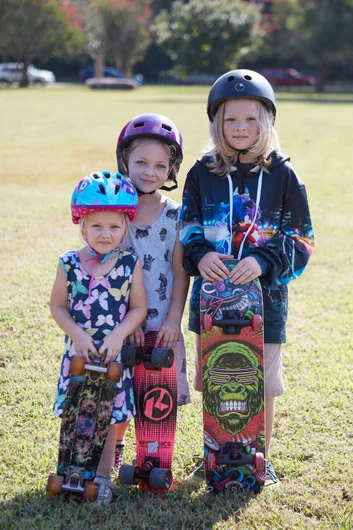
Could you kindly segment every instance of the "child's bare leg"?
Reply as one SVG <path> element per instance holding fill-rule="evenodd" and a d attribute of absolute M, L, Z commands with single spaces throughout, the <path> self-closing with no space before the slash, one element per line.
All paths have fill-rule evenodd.
<path fill-rule="evenodd" d="M 266 457 L 267 459 L 270 451 L 270 445 L 271 441 L 274 422 L 275 412 L 275 398 L 267 396 L 265 399 L 265 429 L 266 435 L 265 433 L 266 453 Z"/>
<path fill-rule="evenodd" d="M 201 340 L 201 336 L 197 334 L 195 334 L 195 363 L 193 383 L 193 388 L 198 391 L 202 393 L 202 361 Z"/>
<path fill-rule="evenodd" d="M 125 433 L 129 424 L 131 420 L 125 421 L 127 422 L 116 424 L 114 425 L 115 429 L 115 433 L 116 441 L 121 441 L 124 439 Z"/>
<path fill-rule="evenodd" d="M 116 438 L 115 427 L 114 425 L 111 425 L 109 429 L 101 457 L 97 471 L 97 474 L 102 475 L 109 477 L 111 474 L 111 470 L 112 468 L 115 449 Z"/>

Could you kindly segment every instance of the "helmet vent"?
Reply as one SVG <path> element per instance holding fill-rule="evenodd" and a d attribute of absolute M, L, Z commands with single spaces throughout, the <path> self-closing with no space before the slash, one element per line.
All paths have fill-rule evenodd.
<path fill-rule="evenodd" d="M 99 184 L 98 186 L 100 190 L 103 195 L 106 195 L 106 190 L 104 185 L 103 184 Z"/>
<path fill-rule="evenodd" d="M 117 185 L 116 184 L 114 194 L 117 195 L 120 189 L 120 187 L 121 186 Z"/>
<path fill-rule="evenodd" d="M 95 173 L 93 175 L 94 180 L 95 179 L 99 179 L 101 177 Z"/>
<path fill-rule="evenodd" d="M 251 79 L 253 78 L 249 75 L 245 75 L 244 78 L 245 79 L 249 81 L 253 80 Z"/>
<path fill-rule="evenodd" d="M 234 81 L 235 77 L 233 76 L 229 76 L 231 77 L 228 77 L 227 81 L 230 82 Z"/>
<path fill-rule="evenodd" d="M 172 128 L 169 126 L 165 124 L 162 124 L 162 128 L 170 132 L 172 131 Z"/>
<path fill-rule="evenodd" d="M 134 128 L 142 127 L 144 126 L 144 122 L 142 121 L 134 124 Z"/>

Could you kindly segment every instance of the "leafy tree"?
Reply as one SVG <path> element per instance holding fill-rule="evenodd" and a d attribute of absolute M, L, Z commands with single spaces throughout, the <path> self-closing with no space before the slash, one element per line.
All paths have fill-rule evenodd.
<path fill-rule="evenodd" d="M 288 62 L 296 59 L 307 65 L 317 69 L 319 78 L 319 90 L 337 69 L 347 70 L 353 61 L 353 0 L 296 0 L 277 0 L 273 5 L 271 23 L 274 31 L 269 31 L 266 38 L 267 51 L 279 60 Z"/>
<path fill-rule="evenodd" d="M 105 58 L 105 34 L 102 15 L 99 6 L 99 0 L 67 0 L 77 24 L 83 29 L 85 37 L 85 49 L 94 61 L 94 73 L 95 77 L 102 77 Z"/>
<path fill-rule="evenodd" d="M 252 54 L 261 44 L 261 39 L 259 31 L 260 15 L 260 8 L 252 3 L 247 3 L 240 0 L 190 0 L 187 4 L 182 0 L 176 0 L 172 5 L 171 12 L 163 11 L 156 17 L 154 28 L 158 44 L 162 45 L 176 63 L 176 68 L 182 75 L 195 74 L 219 74 L 236 67 L 239 61 Z"/>
<path fill-rule="evenodd" d="M 19 86 L 28 86 L 27 68 L 37 57 L 49 55 L 54 52 L 64 51 L 69 52 L 78 48 L 82 43 L 80 31 L 67 19 L 61 3 L 56 0 L 0 0 L 0 52 L 3 57 L 23 63 L 23 77 Z"/>
<path fill-rule="evenodd" d="M 67 0 L 77 7 L 77 14 L 86 36 L 86 50 L 95 61 L 95 76 L 99 78 L 102 74 L 102 69 L 106 58 L 110 59 L 127 77 L 131 76 L 135 64 L 142 59 L 150 41 L 149 25 L 152 14 L 152 10 L 150 6 L 150 0 Z"/>
<path fill-rule="evenodd" d="M 106 56 L 115 62 L 116 66 L 120 70 L 129 78 L 132 74 L 134 65 L 143 58 L 151 39 L 149 29 L 152 12 L 149 0 L 100 0 L 100 4 L 99 9 L 102 16 L 105 38 L 105 42 Z"/>

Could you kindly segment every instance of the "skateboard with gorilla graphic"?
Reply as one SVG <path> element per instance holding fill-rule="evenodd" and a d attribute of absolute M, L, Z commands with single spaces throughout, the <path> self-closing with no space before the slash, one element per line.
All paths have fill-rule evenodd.
<path fill-rule="evenodd" d="M 174 449 L 177 413 L 177 381 L 173 350 L 161 347 L 157 348 L 154 347 L 158 332 L 151 331 L 145 335 L 145 347 L 136 349 L 134 377 L 134 392 L 136 407 L 135 425 L 136 445 L 136 458 L 133 465 L 122 464 L 119 473 L 119 480 L 122 485 L 138 485 L 141 491 L 151 491 L 155 493 L 162 493 L 170 489 L 173 479 L 171 468 Z"/>
<path fill-rule="evenodd" d="M 265 480 L 264 377 L 263 344 L 263 303 L 261 286 L 258 279 L 243 285 L 233 285 L 228 280 L 212 281 L 203 280 L 200 300 L 201 322 L 204 443 L 205 476 L 209 492 L 217 493 L 227 491 L 234 493 L 249 491 L 258 494 Z M 239 261 L 230 259 L 223 262 L 231 271 Z"/>

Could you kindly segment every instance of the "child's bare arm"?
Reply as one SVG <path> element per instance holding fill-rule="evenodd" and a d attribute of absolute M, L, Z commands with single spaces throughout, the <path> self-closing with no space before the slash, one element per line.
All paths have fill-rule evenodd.
<path fill-rule="evenodd" d="M 163 339 L 163 347 L 174 348 L 177 341 L 180 335 L 181 329 L 181 322 L 190 282 L 190 277 L 185 271 L 182 265 L 183 253 L 183 246 L 180 241 L 178 235 L 174 246 L 172 262 L 174 275 L 171 303 L 167 318 L 164 321 L 158 334 L 156 341 L 157 346 Z"/>
<path fill-rule="evenodd" d="M 108 335 L 104 339 L 103 344 L 99 351 L 102 355 L 106 350 L 105 364 L 114 359 L 120 352 L 125 338 L 133 332 L 145 319 L 147 312 L 147 298 L 144 286 L 141 262 L 138 259 L 134 270 L 131 284 L 129 300 L 129 308 L 122 322 Z"/>
<path fill-rule="evenodd" d="M 96 354 L 97 352 L 93 344 L 92 338 L 87 334 L 74 321 L 68 309 L 68 301 L 67 280 L 64 272 L 59 262 L 57 269 L 56 276 L 53 286 L 50 299 L 50 308 L 52 316 L 61 329 L 72 339 L 77 354 L 84 357 L 88 362 L 89 360 L 88 351 L 90 351 Z"/>

